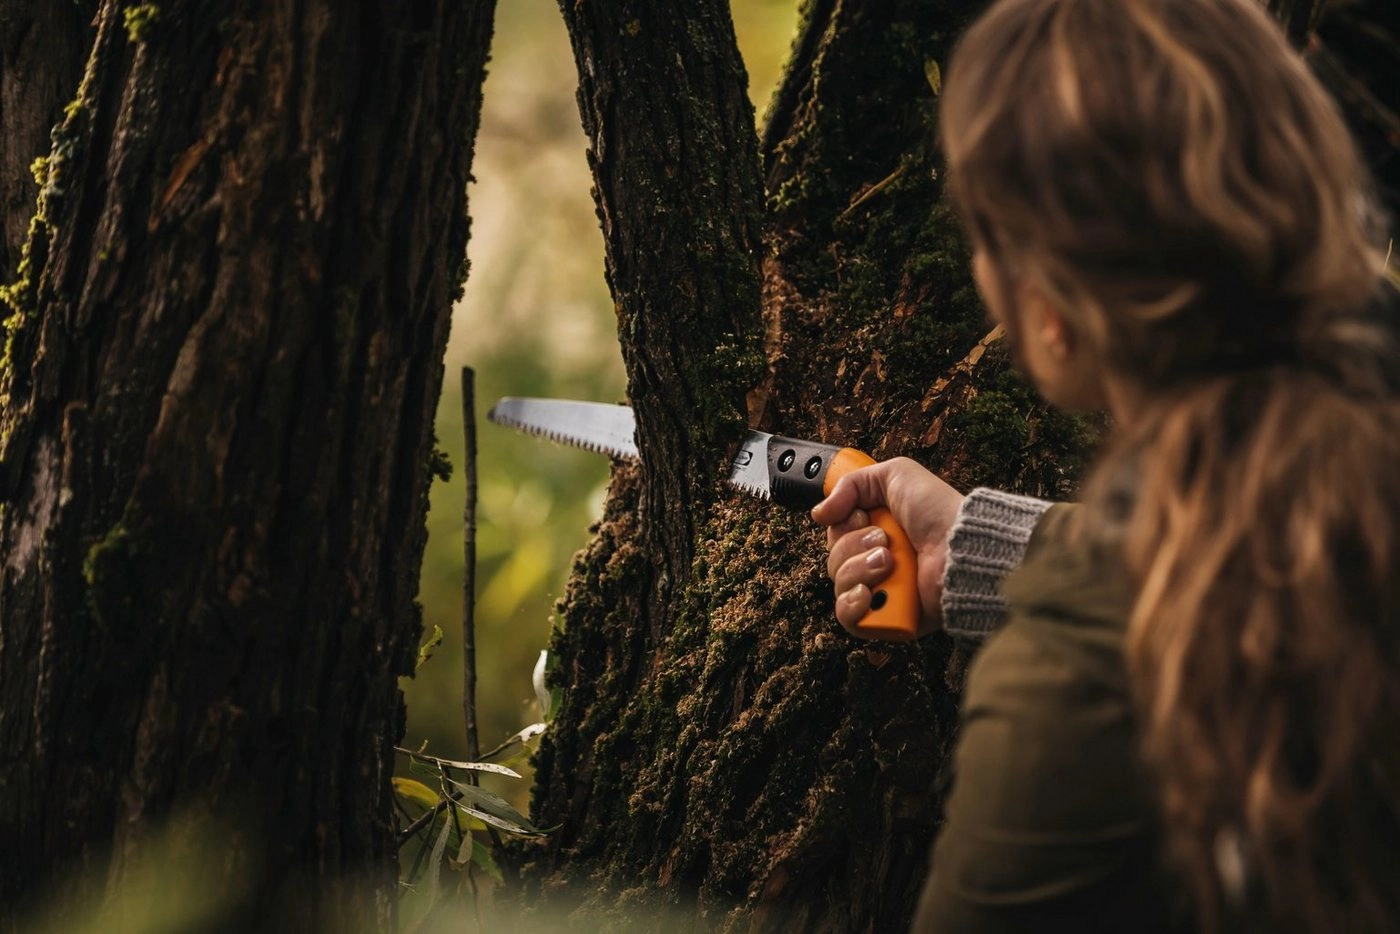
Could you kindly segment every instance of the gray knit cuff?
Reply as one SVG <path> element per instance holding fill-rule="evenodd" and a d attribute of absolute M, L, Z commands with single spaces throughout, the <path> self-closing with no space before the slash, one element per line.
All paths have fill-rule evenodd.
<path fill-rule="evenodd" d="M 941 606 L 944 629 L 951 635 L 982 640 L 1001 625 L 1008 610 L 1000 588 L 1007 574 L 1022 562 L 1032 531 L 1051 502 L 986 488 L 977 488 L 967 495 L 949 535 L 947 565 L 944 576 Z"/>

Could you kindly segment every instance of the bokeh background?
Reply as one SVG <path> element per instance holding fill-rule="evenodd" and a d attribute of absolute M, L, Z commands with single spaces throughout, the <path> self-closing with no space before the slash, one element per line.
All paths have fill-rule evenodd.
<path fill-rule="evenodd" d="M 466 751 L 462 696 L 463 510 L 466 478 L 460 371 L 466 365 L 475 370 L 478 447 L 477 612 L 478 719 L 482 749 L 488 749 L 540 716 L 530 676 L 548 637 L 553 603 L 564 591 L 570 559 L 588 540 L 588 526 L 600 515 L 609 466 L 605 458 L 518 435 L 484 421 L 487 407 L 501 395 L 546 395 L 611 402 L 624 401 L 625 383 L 612 305 L 603 276 L 603 245 L 591 195 L 585 141 L 575 104 L 576 72 L 557 0 L 500 0 L 469 199 L 472 229 L 469 248 L 470 272 L 462 300 L 455 310 L 435 431 L 455 470 L 432 488 L 428 545 L 420 584 L 426 636 L 440 626 L 445 640 L 414 678 L 403 681 L 409 714 L 404 744 L 447 758 L 463 758 Z M 760 123 L 796 29 L 798 0 L 732 0 L 734 21 Z M 528 799 L 528 781 L 496 788 L 522 805 Z"/>

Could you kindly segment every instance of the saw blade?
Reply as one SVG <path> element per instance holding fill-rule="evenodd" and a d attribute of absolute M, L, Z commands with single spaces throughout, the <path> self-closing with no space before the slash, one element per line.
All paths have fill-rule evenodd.
<path fill-rule="evenodd" d="M 732 463 L 728 479 L 731 485 L 745 492 L 766 500 L 771 497 L 771 485 L 768 467 L 768 445 L 772 435 L 762 432 L 749 430 Z"/>
<path fill-rule="evenodd" d="M 626 406 L 565 400 L 504 397 L 487 414 L 487 420 L 558 442 L 617 457 L 636 458 L 635 427 L 632 410 Z"/>
<path fill-rule="evenodd" d="M 627 406 L 569 400 L 516 397 L 505 397 L 498 401 L 486 415 L 489 421 L 557 442 L 616 457 L 637 458 L 633 411 Z M 749 430 L 734 458 L 728 480 L 736 488 L 765 500 L 772 496 L 766 452 L 771 434 Z"/>

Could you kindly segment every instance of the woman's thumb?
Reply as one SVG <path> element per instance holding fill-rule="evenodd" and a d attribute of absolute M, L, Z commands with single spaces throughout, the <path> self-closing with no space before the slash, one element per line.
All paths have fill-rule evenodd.
<path fill-rule="evenodd" d="M 835 525 L 843 521 L 857 508 L 868 509 L 886 505 L 885 494 L 885 479 L 881 464 L 875 464 L 852 472 L 839 478 L 828 496 L 813 508 L 811 513 L 813 520 L 824 526 Z"/>

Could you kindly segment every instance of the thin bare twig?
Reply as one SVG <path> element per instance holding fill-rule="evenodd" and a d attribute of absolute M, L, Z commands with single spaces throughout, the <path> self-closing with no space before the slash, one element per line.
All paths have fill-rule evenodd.
<path fill-rule="evenodd" d="M 460 792 L 454 792 L 448 797 L 444 797 L 433 807 L 426 811 L 404 829 L 399 831 L 397 835 L 397 842 L 401 845 L 429 823 L 448 806 L 449 802 L 461 798 Z"/>
<path fill-rule="evenodd" d="M 883 191 L 900 178 L 908 167 L 908 162 L 901 162 L 893 172 L 873 185 L 850 203 L 846 209 L 842 211 L 838 219 L 844 219 L 862 205 Z"/>
<path fill-rule="evenodd" d="M 475 762 L 479 754 L 479 736 L 476 712 L 476 661 L 475 628 L 477 467 L 477 442 L 474 406 L 474 371 L 468 367 L 463 367 L 461 373 L 463 426 L 465 438 L 465 465 L 466 491 L 463 516 L 464 530 L 464 592 L 462 622 L 464 665 L 463 699 L 467 750 L 467 758 Z"/>
<path fill-rule="evenodd" d="M 516 745 L 522 745 L 541 733 L 535 729 L 543 724 L 536 724 L 521 731 L 481 755 L 478 761 L 488 762 L 494 757 L 504 751 Z M 531 730 L 528 735 L 523 735 L 527 730 Z"/>
<path fill-rule="evenodd" d="M 463 632 L 464 673 L 463 698 L 468 760 L 478 761 L 480 752 L 476 705 L 476 654 L 475 631 L 476 549 L 476 513 L 478 490 L 477 457 L 477 440 L 474 398 L 474 370 L 463 366 L 461 374 L 463 425 L 465 440 L 465 461 L 464 468 L 466 487 L 463 518 L 464 532 L 464 592 L 462 626 Z M 494 827 L 488 824 L 487 831 L 494 847 L 499 850 L 501 840 Z M 471 785 L 478 785 L 478 775 L 470 771 L 466 777 Z"/>

